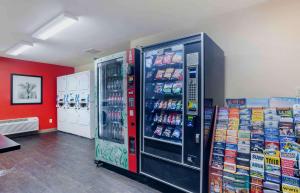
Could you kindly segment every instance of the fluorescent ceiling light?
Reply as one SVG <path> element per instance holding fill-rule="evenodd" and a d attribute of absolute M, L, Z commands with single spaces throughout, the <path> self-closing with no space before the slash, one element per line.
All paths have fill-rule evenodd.
<path fill-rule="evenodd" d="M 38 39 L 45 40 L 53 36 L 58 33 L 67 28 L 78 21 L 78 18 L 69 14 L 65 13 L 62 14 L 55 18 L 45 25 L 38 30 L 33 34 L 33 37 Z"/>
<path fill-rule="evenodd" d="M 9 49 L 6 53 L 6 54 L 14 56 L 16 56 L 24 52 L 30 48 L 34 47 L 33 46 L 33 44 L 28 42 L 23 42 L 19 43 L 13 47 Z"/>

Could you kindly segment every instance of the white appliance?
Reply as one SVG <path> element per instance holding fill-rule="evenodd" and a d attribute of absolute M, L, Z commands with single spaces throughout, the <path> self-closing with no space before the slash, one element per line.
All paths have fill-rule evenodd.
<path fill-rule="evenodd" d="M 57 110 L 58 130 L 61 131 L 89 138 L 91 139 L 94 138 L 95 123 L 95 119 L 94 108 L 90 108 L 95 105 L 94 102 L 94 78 L 93 74 L 89 70 L 84 72 L 76 73 L 71 75 L 63 76 L 57 78 Z"/>
<path fill-rule="evenodd" d="M 36 117 L 32 117 L 28 118 L 13 119 L 5 120 L 1 120 L 0 123 L 0 134 L 5 135 L 15 134 L 28 132 L 33 131 L 37 131 L 39 127 L 39 119 Z"/>

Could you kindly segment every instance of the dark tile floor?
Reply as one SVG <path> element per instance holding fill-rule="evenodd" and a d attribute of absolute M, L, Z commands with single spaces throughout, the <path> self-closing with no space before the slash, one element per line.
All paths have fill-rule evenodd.
<path fill-rule="evenodd" d="M 21 150 L 0 154 L 0 170 L 6 169 L 7 173 L 0 177 L 0 193 L 158 193 L 159 191 L 153 189 L 148 186 L 111 171 L 104 168 L 96 168 L 94 161 L 94 141 L 83 138 L 59 132 L 52 132 L 54 133 L 43 134 L 17 138 L 13 139 L 21 144 Z"/>

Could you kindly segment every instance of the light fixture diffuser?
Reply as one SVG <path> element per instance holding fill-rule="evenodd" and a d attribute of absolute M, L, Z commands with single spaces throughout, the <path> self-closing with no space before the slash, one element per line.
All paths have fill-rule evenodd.
<path fill-rule="evenodd" d="M 16 45 L 8 50 L 7 50 L 6 54 L 14 56 L 16 56 L 24 52 L 30 48 L 34 47 L 33 46 L 33 44 L 28 42 L 23 42 L 16 44 Z"/>
<path fill-rule="evenodd" d="M 78 21 L 78 18 L 69 14 L 70 13 L 65 13 L 61 14 L 52 20 L 36 31 L 33 35 L 33 37 L 41 40 L 45 40 L 53 36 L 58 33 L 67 28 Z"/>

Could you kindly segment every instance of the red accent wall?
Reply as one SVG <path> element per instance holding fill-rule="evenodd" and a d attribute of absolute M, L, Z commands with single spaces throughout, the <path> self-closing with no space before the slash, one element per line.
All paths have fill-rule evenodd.
<path fill-rule="evenodd" d="M 8 58 L 0 57 L 0 120 L 7 119 L 21 118 L 30 117 L 38 117 L 40 124 L 40 130 L 44 129 L 53 128 L 57 128 L 57 122 L 56 99 L 56 77 L 68 74 L 74 73 L 74 68 L 42 63 L 27 61 L 12 59 Z M 11 74 L 13 73 L 31 75 L 43 76 L 43 104 L 29 105 L 11 105 Z M 53 122 L 49 123 L 49 118 L 52 118 Z"/>

